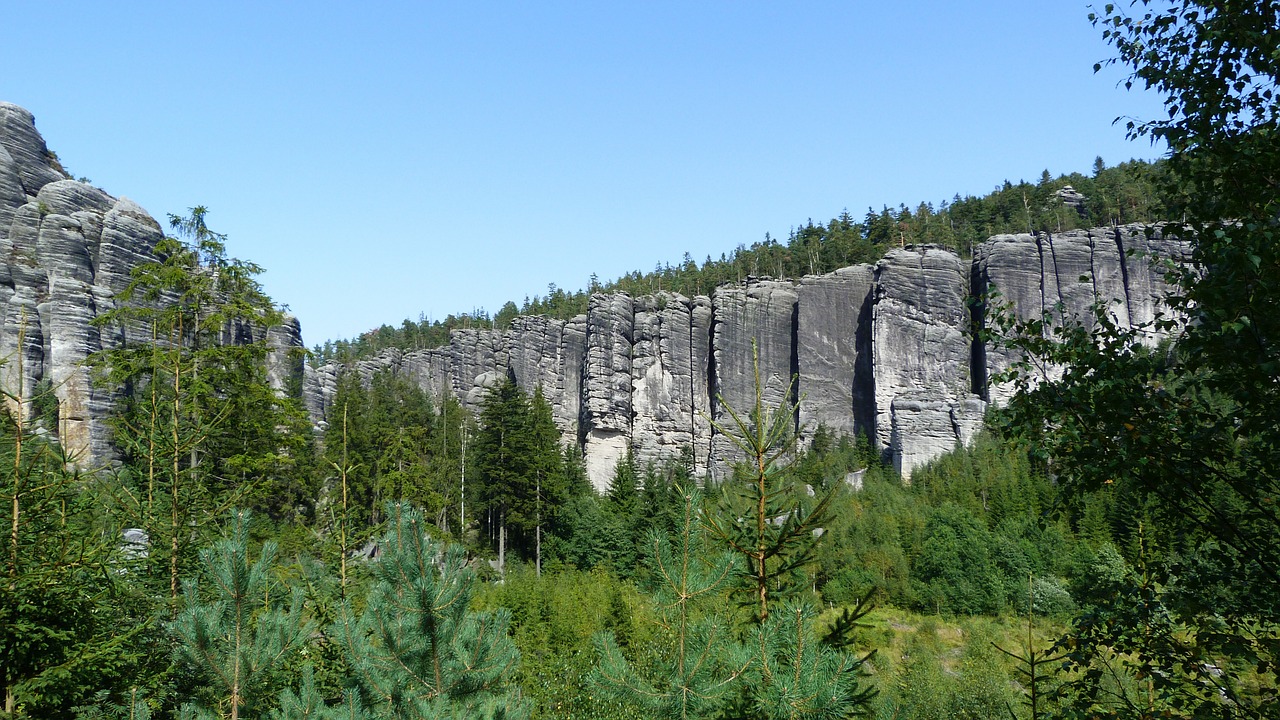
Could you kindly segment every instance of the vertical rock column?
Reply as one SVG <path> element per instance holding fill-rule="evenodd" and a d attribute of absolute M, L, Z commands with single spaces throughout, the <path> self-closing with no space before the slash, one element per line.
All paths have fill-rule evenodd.
<path fill-rule="evenodd" d="M 981 426 L 985 404 L 971 393 L 968 291 L 968 269 L 954 253 L 931 245 L 890 251 L 876 266 L 877 301 L 873 311 L 873 364 L 876 398 L 876 439 L 882 449 L 890 450 L 894 462 L 904 479 L 909 479 L 913 467 L 969 441 Z"/>
<path fill-rule="evenodd" d="M 508 359 L 503 333 L 493 330 L 464 329 L 450 332 L 450 366 L 453 372 L 452 387 L 455 396 L 467 411 L 478 417 L 481 411 L 488 390 L 499 382 L 508 372 Z"/>
<path fill-rule="evenodd" d="M 676 459 L 687 447 L 693 454 L 693 469 L 696 474 L 704 471 L 709 440 L 709 399 L 706 381 L 706 354 L 709 341 L 709 304 L 704 297 L 693 300 L 672 292 L 636 298 L 632 358 L 632 442 L 636 460 L 641 466 Z"/>
<path fill-rule="evenodd" d="M 874 268 L 868 264 L 839 269 L 829 274 L 803 277 L 797 284 L 798 308 L 796 333 L 800 399 L 799 420 L 802 445 L 807 446 L 820 424 L 840 436 L 874 432 L 875 416 L 871 350 L 871 316 L 874 297 Z"/>
<path fill-rule="evenodd" d="M 266 329 L 266 341 L 268 350 L 267 359 L 267 378 L 272 389 L 282 397 L 300 388 L 305 360 L 305 347 L 302 340 L 300 324 L 296 317 L 285 313 L 280 324 Z"/>
<path fill-rule="evenodd" d="M 44 376 L 58 402 L 57 432 L 64 450 L 77 463 L 89 463 L 95 458 L 92 437 L 96 409 L 100 419 L 110 406 L 93 403 L 95 392 L 86 361 L 91 354 L 101 349 L 98 330 L 90 324 L 97 313 L 92 286 L 94 278 L 91 256 L 98 256 L 103 214 L 112 207 L 112 199 L 100 190 L 74 181 L 66 180 L 46 184 L 37 196 L 38 211 L 46 213 L 40 225 L 37 243 L 37 262 L 47 271 L 46 302 L 41 304 L 42 323 L 47 330 Z"/>
<path fill-rule="evenodd" d="M 1163 259 L 1186 262 L 1186 245 L 1164 239 L 1156 227 L 1149 237 L 1144 226 L 1132 225 L 1115 228 L 1099 228 L 1055 234 L 1044 233 L 994 236 L 974 248 L 973 271 L 974 294 L 981 296 L 997 289 L 1014 318 L 1023 321 L 1047 317 L 1051 327 L 1066 320 L 1094 327 L 1093 302 L 1101 301 L 1117 327 L 1140 329 L 1144 341 L 1153 344 L 1165 336 L 1164 332 L 1149 325 L 1153 320 L 1170 312 L 1163 298 L 1170 288 L 1163 277 Z M 975 353 L 975 364 L 985 382 L 1017 360 L 1017 353 L 989 342 Z M 986 382 L 989 401 L 999 404 L 1007 403 L 1014 389 L 1008 384 Z M 991 325 L 990 308 L 983 308 L 978 318 L 983 325 Z M 1059 368 L 1043 367 L 1044 379 L 1056 378 Z"/>
<path fill-rule="evenodd" d="M 328 416 L 335 393 L 340 365 L 331 362 L 317 368 L 307 362 L 303 371 L 303 404 L 314 427 L 318 430 L 323 430 L 326 426 Z"/>
<path fill-rule="evenodd" d="M 514 319 L 510 330 L 506 333 L 510 371 L 518 385 L 531 397 L 539 386 L 552 410 L 552 414 L 564 442 L 576 442 L 579 407 L 578 389 L 576 379 L 569 379 L 568 364 L 580 362 L 580 353 L 566 352 L 565 333 L 566 322 L 542 316 L 521 316 Z"/>
<path fill-rule="evenodd" d="M 10 299 L 6 307 L 4 322 L 5 332 L 0 337 L 0 357 L 4 357 L 4 364 L 0 366 L 0 386 L 7 395 L 5 403 L 11 407 L 14 403 L 8 397 L 20 397 L 24 399 L 21 416 L 29 417 L 31 397 L 40 378 L 44 362 L 44 333 L 34 291 L 31 286 L 19 286 L 18 290 Z"/>
<path fill-rule="evenodd" d="M 1016 320 L 1023 321 L 1041 317 L 1046 310 L 1053 307 L 1058 300 L 1056 274 L 1051 261 L 1046 264 L 1040 241 L 1035 236 L 1006 234 L 994 236 L 973 248 L 972 292 L 980 301 L 978 320 L 983 327 L 989 327 L 992 320 L 991 314 L 1001 308 L 1007 308 Z M 1004 405 L 1013 394 L 1013 387 L 1007 383 L 993 383 L 990 379 L 1010 366 L 1017 358 L 1015 354 L 998 343 L 988 342 L 975 347 L 974 373 L 982 373 L 980 385 L 985 387 L 987 399 L 997 405 Z"/>
<path fill-rule="evenodd" d="M 410 380 L 427 391 L 438 409 L 446 397 L 452 396 L 451 378 L 452 374 L 451 356 L 448 347 L 412 351 L 405 354 L 402 360 L 402 369 Z"/>
<path fill-rule="evenodd" d="M 586 349 L 581 380 L 582 409 L 580 419 L 580 432 L 588 479 L 598 491 L 606 491 L 618 461 L 626 455 L 630 445 L 631 432 L 632 348 L 634 315 L 632 298 L 627 294 L 595 294 L 590 298 L 586 323 Z"/>
<path fill-rule="evenodd" d="M 587 350 L 587 315 L 577 315 L 564 323 L 561 339 L 560 353 L 562 361 L 563 377 L 561 383 L 563 395 L 553 407 L 565 413 L 563 431 L 562 443 L 581 450 L 580 441 L 582 434 L 580 425 L 583 403 L 583 385 L 582 381 Z"/>
<path fill-rule="evenodd" d="M 712 401 L 712 417 L 723 427 L 733 427 L 725 402 L 744 418 L 754 409 L 756 380 L 752 349 L 753 341 L 757 347 L 764 408 L 772 410 L 788 399 L 793 375 L 798 371 L 794 336 L 798 298 L 794 284 L 785 281 L 749 279 L 744 285 L 718 287 L 713 300 L 714 313 L 712 337 L 712 376 L 717 399 Z M 741 457 L 741 451 L 727 438 L 713 431 L 709 471 L 713 478 L 722 475 L 730 464 Z"/>
<path fill-rule="evenodd" d="M 1154 345 L 1167 337 L 1168 331 L 1151 325 L 1159 319 L 1180 321 L 1173 314 L 1165 299 L 1175 289 L 1165 277 L 1171 262 L 1175 267 L 1190 265 L 1192 248 L 1189 243 L 1165 235 L 1160 226 L 1127 225 L 1108 230 L 1108 234 L 1112 234 L 1124 260 L 1126 300 L 1131 323 L 1142 330 L 1144 342 Z"/>

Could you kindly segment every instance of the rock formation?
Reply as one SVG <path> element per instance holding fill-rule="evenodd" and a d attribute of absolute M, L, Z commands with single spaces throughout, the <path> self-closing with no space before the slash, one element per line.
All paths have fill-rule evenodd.
<path fill-rule="evenodd" d="M 875 300 L 875 272 L 871 265 L 859 265 L 840 269 L 830 274 L 803 277 L 797 284 L 797 363 L 799 370 L 799 394 L 802 398 L 799 419 L 802 442 L 807 442 L 818 426 L 823 425 L 836 434 L 851 436 L 872 433 L 875 427 L 874 399 L 875 395 L 872 355 L 872 311 Z"/>
<path fill-rule="evenodd" d="M 155 259 L 152 250 L 163 235 L 160 225 L 137 204 L 74 180 L 63 171 L 37 131 L 31 113 L 17 106 L 0 102 L 0 359 L 0 385 L 7 394 L 24 399 L 22 412 L 29 417 L 32 394 L 49 389 L 58 400 L 58 418 L 47 430 L 57 434 L 64 449 L 80 464 L 96 464 L 114 457 L 105 419 L 114 401 L 113 391 L 94 383 L 85 360 L 98 351 L 150 340 L 143 328 L 94 324 L 93 320 L 116 307 L 116 295 L 129 284 L 134 267 Z M 261 340 L 265 332 L 272 349 L 269 376 L 281 391 L 290 383 L 289 375 L 299 372 L 301 355 L 289 350 L 301 347 L 300 329 L 292 319 L 279 328 L 251 330 Z"/>
<path fill-rule="evenodd" d="M 565 441 L 581 448 L 594 486 L 606 488 L 616 463 L 629 449 L 640 466 L 687 455 L 698 475 L 723 473 L 740 453 L 711 423 L 728 423 L 727 407 L 746 410 L 754 403 L 755 351 L 766 405 L 778 406 L 792 389 L 799 401 L 794 424 L 803 445 L 820 424 L 839 434 L 868 436 L 908 479 L 913 468 L 973 438 L 982 425 L 987 403 L 1007 400 L 1008 389 L 986 383 L 1013 360 L 1005 351 L 973 340 L 986 308 L 974 298 L 997 288 L 1022 320 L 1043 315 L 1086 321 L 1096 297 L 1121 327 L 1136 327 L 1167 311 L 1161 298 L 1168 289 L 1155 257 L 1186 260 L 1186 246 L 1163 238 L 1157 228 L 1125 227 L 1056 234 L 996 236 L 975 248 L 972 263 L 943 248 L 927 246 L 893 249 L 876 265 L 859 265 L 793 281 L 758 278 L 717 288 L 712 298 L 663 293 L 635 298 L 621 294 L 592 296 L 587 314 L 562 324 L 545 318 L 518 318 L 508 331 L 457 331 L 447 348 L 403 354 L 393 350 L 356 365 L 361 374 L 384 368 L 406 372 L 435 393 L 451 392 L 476 411 L 489 384 L 507 374 L 528 390 L 540 384 L 552 404 Z M 317 380 L 307 398 L 331 393 L 337 370 L 327 367 L 308 371 Z M 310 401 L 316 420 L 324 403 Z"/>
<path fill-rule="evenodd" d="M 727 423 L 729 406 L 747 412 L 753 404 L 758 370 L 766 404 L 799 403 L 790 421 L 804 445 L 820 424 L 838 434 L 867 436 L 908 478 L 913 468 L 974 437 L 988 404 L 1007 401 L 1009 389 L 987 381 L 1015 359 L 1002 349 L 975 341 L 973 329 L 985 321 L 985 306 L 973 299 L 998 289 L 1016 317 L 1089 320 L 1091 304 L 1100 300 L 1120 327 L 1146 327 L 1148 343 L 1163 337 L 1150 323 L 1167 310 L 1159 257 L 1184 262 L 1188 248 L 1151 228 L 1130 226 L 1049 234 L 995 236 L 974 248 L 972 262 L 940 247 L 894 248 L 879 262 L 792 281 L 760 278 L 717 288 L 711 296 L 596 294 L 584 315 L 567 320 L 519 316 L 507 330 L 458 329 L 445 347 L 413 351 L 388 350 L 351 368 L 365 378 L 380 370 L 403 374 L 438 398 L 450 395 L 475 414 L 490 387 L 508 377 L 530 392 L 541 387 L 566 444 L 580 448 L 594 486 L 606 488 L 617 462 L 630 451 L 640 466 L 685 456 L 699 476 L 723 473 L 739 452 L 713 425 Z M 84 360 L 99 350 L 148 339 L 141 328 L 96 325 L 92 321 L 115 306 L 115 297 L 162 236 L 161 226 L 136 204 L 68 178 L 45 146 L 28 111 L 0 102 L 0 355 L 0 387 L 28 399 L 38 387 L 51 387 L 59 400 L 58 434 L 67 449 L 89 463 L 112 457 L 104 420 L 114 398 L 92 382 Z M 240 335 L 266 341 L 271 349 L 267 372 L 275 388 L 298 392 L 317 426 L 330 416 L 340 368 L 301 366 L 299 324 L 290 318 L 281 327 L 240 329 Z"/>
<path fill-rule="evenodd" d="M 876 417 L 876 441 L 879 447 L 888 448 L 899 471 L 908 478 L 913 467 L 970 440 L 980 427 L 986 406 L 972 391 L 970 364 L 972 338 L 968 300 L 968 268 L 953 252 L 930 246 L 892 250 L 876 266 L 876 298 L 872 315 L 872 346 Z"/>
<path fill-rule="evenodd" d="M 972 267 L 972 295 L 987 296 L 998 290 L 999 298 L 1020 321 L 1044 317 L 1091 323 L 1094 300 L 1103 304 L 1118 327 L 1144 329 L 1145 340 L 1154 345 L 1164 333 L 1149 327 L 1154 320 L 1169 313 L 1164 298 L 1171 288 L 1165 281 L 1162 266 L 1165 262 L 1185 263 L 1189 257 L 1188 244 L 1164 237 L 1159 228 L 1132 225 L 1052 234 L 997 235 L 974 248 Z M 1005 369 L 1016 359 L 997 346 L 975 347 L 975 386 L 985 388 L 991 376 Z M 1002 384 L 990 384 L 987 393 L 989 400 L 1002 405 L 1013 390 Z M 1046 372 L 1051 376 L 1055 369 L 1047 367 Z"/>

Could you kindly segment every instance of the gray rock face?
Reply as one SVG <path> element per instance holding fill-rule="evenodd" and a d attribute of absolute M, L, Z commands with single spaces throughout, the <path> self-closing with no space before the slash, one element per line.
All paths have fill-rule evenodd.
<path fill-rule="evenodd" d="M 1142 329 L 1147 342 L 1153 345 L 1168 337 L 1168 332 L 1148 327 L 1157 320 L 1175 320 L 1165 298 L 1174 288 L 1165 277 L 1170 268 L 1189 265 L 1191 258 L 1191 247 L 1188 242 L 1165 236 L 1160 226 L 1127 225 L 1115 229 L 1118 246 L 1124 250 L 1125 288 L 1128 313 L 1132 327 Z"/>
<path fill-rule="evenodd" d="M 0 102 L 0 146 L 5 149 L 13 173 L 16 177 L 23 195 L 20 199 L 24 202 L 38 193 L 45 185 L 68 177 L 55 162 L 44 141 L 36 129 L 33 115 L 24 108 L 5 102 Z M 4 164 L 4 156 L 0 156 L 0 164 Z"/>
<path fill-rule="evenodd" d="M 113 400 L 109 391 L 94 386 L 85 361 L 92 354 L 120 340 L 122 328 L 98 328 L 90 324 L 100 314 L 114 307 L 112 298 L 121 285 L 109 270 L 101 272 L 104 239 L 110 230 L 111 241 L 141 257 L 149 257 L 149 249 L 159 237 L 159 226 L 148 217 L 125 237 L 112 222 L 119 209 L 132 203 L 114 198 L 96 188 L 66 178 L 36 130 L 31 114 L 15 105 L 0 103 L 0 307 L 0 351 L 6 362 L 0 373 L 0 386 L 24 400 L 23 415 L 29 417 L 31 399 L 36 392 L 53 392 L 59 404 L 56 427 L 46 428 L 58 435 L 64 448 L 78 463 L 89 464 L 111 456 L 110 443 L 102 418 L 109 412 Z"/>
<path fill-rule="evenodd" d="M 955 449 L 959 445 L 970 443 L 982 426 L 987 403 L 972 395 L 958 400 L 940 398 L 929 391 L 905 390 L 890 401 L 891 428 L 889 449 L 894 466 L 905 481 L 909 481 L 913 469 Z"/>
<path fill-rule="evenodd" d="M 452 373 L 451 354 L 448 347 L 414 351 L 405 353 L 402 358 L 402 368 L 408 377 L 429 393 L 434 402 L 438 403 L 446 397 L 452 395 Z"/>
<path fill-rule="evenodd" d="M 594 487 L 606 489 L 617 462 L 630 450 L 640 465 L 675 459 L 688 448 L 697 475 L 722 473 L 739 453 L 710 423 L 728 421 L 728 406 L 748 412 L 755 401 L 755 346 L 766 407 L 777 407 L 796 383 L 800 406 L 792 422 L 804 444 L 820 424 L 840 434 L 866 433 L 907 478 L 915 467 L 971 439 L 981 426 L 986 401 L 1005 402 L 1009 391 L 987 381 L 1014 360 L 1007 351 L 975 342 L 969 328 L 986 320 L 984 307 L 968 299 L 998 287 L 1016 317 L 1088 320 L 1091 304 L 1101 299 L 1117 325 L 1141 329 L 1145 342 L 1159 342 L 1170 330 L 1150 324 L 1167 313 L 1162 259 L 1186 263 L 1189 247 L 1154 228 L 1130 226 L 1053 234 L 996 236 L 976 247 L 972 264 L 936 247 L 894 249 L 875 266 L 857 266 L 792 281 L 753 278 L 739 285 L 722 286 L 709 298 L 664 293 L 636 298 L 623 294 L 593 295 L 586 315 L 564 321 L 538 317 L 518 317 L 508 330 L 455 330 L 447 347 L 409 352 L 389 350 L 354 366 L 366 378 L 379 371 L 401 373 L 438 398 L 451 394 L 470 412 L 479 412 L 488 389 L 507 376 L 529 392 L 541 387 L 565 442 L 581 448 Z M 50 387 L 60 404 L 56 431 L 66 449 L 86 464 L 113 457 L 104 420 L 115 397 L 91 382 L 84 360 L 99 350 L 151 339 L 145 327 L 92 324 L 113 307 L 136 266 L 154 259 L 150 251 L 163 235 L 159 224 L 137 204 L 67 178 L 39 135 L 28 111 L 0 102 L 0 355 L 0 388 L 21 398 L 24 414 L 37 387 Z M 339 368 L 303 366 L 298 321 L 288 318 L 279 328 L 229 327 L 225 342 L 265 339 L 269 345 L 268 376 L 278 391 L 301 386 L 304 403 L 318 427 L 331 412 Z"/>
<path fill-rule="evenodd" d="M 620 294 L 596 294 L 590 298 L 586 322 L 586 346 L 581 378 L 582 406 L 580 416 L 582 443 L 588 476 L 598 488 L 607 487 L 607 481 L 617 464 L 627 453 L 631 440 L 632 348 L 634 312 L 631 296 Z"/>
<path fill-rule="evenodd" d="M 892 250 L 876 266 L 877 297 L 873 312 L 873 366 L 876 408 L 876 436 L 879 447 L 889 449 L 905 480 L 920 457 L 940 454 L 966 440 L 951 420 L 953 412 L 963 414 L 977 397 L 973 394 L 970 373 L 971 339 L 969 333 L 968 268 L 953 252 L 930 246 Z M 923 451 L 910 444 L 918 437 Z"/>
<path fill-rule="evenodd" d="M 727 406 L 744 415 L 754 408 L 756 400 L 756 374 L 758 369 L 763 408 L 776 409 L 785 401 L 795 402 L 795 388 L 792 382 L 798 371 L 795 349 L 795 334 L 798 296 L 792 282 L 752 278 L 740 285 L 718 287 L 713 297 L 712 353 L 711 361 L 713 385 L 712 418 L 723 428 L 731 430 L 733 426 Z M 721 473 L 742 455 L 737 447 L 721 433 L 713 431 L 709 468 L 713 476 Z"/>
<path fill-rule="evenodd" d="M 305 363 L 305 346 L 302 339 L 300 323 L 294 316 L 285 314 L 280 325 L 266 328 L 266 341 L 268 350 L 267 363 L 268 381 L 273 389 L 282 396 L 288 395 L 294 388 L 302 383 Z"/>
<path fill-rule="evenodd" d="M 93 324 L 98 317 L 116 307 L 115 295 L 128 286 L 134 267 L 153 260 L 152 248 L 164 236 L 158 222 L 128 198 L 115 198 L 99 189 L 67 178 L 36 129 L 30 112 L 11 104 L 0 103 L 0 357 L 0 388 L 24 399 L 22 411 L 29 418 L 32 394 L 47 387 L 59 401 L 56 427 L 45 428 L 57 434 L 64 450 L 80 465 L 94 465 L 113 458 L 114 453 L 105 420 L 115 400 L 113 391 L 93 384 L 86 361 L 92 354 L 130 342 L 147 342 L 151 337 L 144 327 Z M 260 339 L 265 334 L 273 350 L 268 370 L 277 388 L 288 386 L 290 374 L 302 373 L 300 331 L 294 319 L 277 329 L 239 328 L 231 335 Z"/>
<path fill-rule="evenodd" d="M 553 417 L 562 435 L 562 442 L 568 445 L 577 441 L 580 398 L 580 371 L 583 349 L 579 336 L 572 330 L 566 337 L 566 322 L 539 316 L 517 317 L 504 336 L 508 346 L 509 370 L 518 385 L 532 395 L 539 387 L 551 407 Z"/>
<path fill-rule="evenodd" d="M 691 299 L 670 292 L 635 299 L 631 402 L 633 415 L 632 442 L 635 461 L 642 467 L 679 457 L 686 449 L 690 450 L 695 474 L 704 472 L 707 464 L 710 436 L 710 406 L 706 380 L 711 318 L 710 299 L 701 296 Z"/>
<path fill-rule="evenodd" d="M 859 265 L 841 269 L 829 274 L 803 277 L 797 285 L 798 307 L 796 342 L 800 398 L 799 419 L 802 444 L 806 445 L 820 424 L 838 435 L 872 434 L 875 426 L 873 377 L 871 345 L 871 316 L 874 300 L 875 269 L 869 265 Z"/>
<path fill-rule="evenodd" d="M 469 329 L 458 331 L 451 336 L 450 349 L 450 366 L 453 372 L 452 379 L 453 392 L 467 411 L 478 415 L 487 394 L 507 373 L 507 353 L 501 332 L 487 329 Z"/>
<path fill-rule="evenodd" d="M 1055 234 L 997 235 L 974 248 L 973 273 L 973 293 L 980 296 L 998 291 L 1014 316 L 1020 321 L 1048 317 L 1051 325 L 1066 319 L 1092 324 L 1091 308 L 1095 301 L 1102 302 L 1118 327 L 1140 329 L 1146 342 L 1155 344 L 1167 334 L 1149 324 L 1158 316 L 1168 317 L 1170 312 L 1163 299 L 1171 288 L 1164 278 L 1163 260 L 1184 263 L 1190 258 L 1187 244 L 1164 238 L 1159 227 L 1151 227 L 1131 225 Z M 987 385 L 988 398 L 999 405 L 1007 401 L 1013 390 L 1008 385 L 986 382 L 988 378 L 1008 368 L 1016 359 L 1011 351 L 993 344 L 980 349 L 974 362 L 980 385 Z M 1057 368 L 1045 368 L 1046 378 L 1056 377 Z"/>
<path fill-rule="evenodd" d="M 726 424 L 728 406 L 747 412 L 754 403 L 755 376 L 751 347 L 756 346 L 766 408 L 776 408 L 797 376 L 800 407 L 793 421 L 803 446 L 820 424 L 841 435 L 866 434 L 908 480 L 913 469 L 971 440 L 981 427 L 988 399 L 1003 403 L 1007 389 L 987 386 L 987 378 L 1011 361 L 1001 350 L 975 342 L 970 328 L 985 316 L 972 297 L 998 285 L 1018 316 L 1086 320 L 1095 297 L 1117 300 L 1107 307 L 1115 321 L 1125 326 L 1146 322 L 1167 309 L 1161 299 L 1167 287 L 1154 260 L 1129 254 L 1130 249 L 1185 261 L 1186 247 L 1138 226 L 1048 235 L 997 235 L 978 247 L 971 263 L 942 248 L 924 246 L 893 250 L 875 266 L 855 266 L 793 282 L 759 278 L 717 289 L 712 298 L 663 293 L 634 298 L 621 294 L 592 296 L 588 314 L 563 323 L 545 318 L 517 318 L 509 331 L 456 331 L 448 348 L 361 362 L 362 373 L 393 365 L 436 393 L 451 391 L 470 409 L 478 412 L 487 386 L 508 374 L 527 390 L 542 386 L 568 444 L 576 443 L 584 455 L 590 479 L 597 490 L 607 488 L 618 460 L 630 450 L 639 467 L 672 460 L 691 450 L 695 474 L 719 476 L 740 456 L 730 440 L 712 429 L 711 418 Z M 308 369 L 308 388 L 333 384 L 333 369 Z M 310 406 L 323 408 L 323 396 Z"/>

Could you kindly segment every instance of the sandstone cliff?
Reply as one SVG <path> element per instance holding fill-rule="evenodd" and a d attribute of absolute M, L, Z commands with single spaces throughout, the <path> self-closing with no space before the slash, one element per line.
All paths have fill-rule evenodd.
<path fill-rule="evenodd" d="M 988 404 L 1006 401 L 1010 389 L 987 382 L 1015 358 L 973 339 L 986 309 L 972 298 L 998 289 L 1018 317 L 1089 318 L 1089 306 L 1099 299 L 1121 327 L 1141 327 L 1166 312 L 1161 258 L 1184 262 L 1188 249 L 1153 229 L 1133 226 L 1051 234 L 996 236 L 974 248 L 972 262 L 939 247 L 894 248 L 880 262 L 792 280 L 757 278 L 717 288 L 711 296 L 596 294 L 585 315 L 566 320 L 521 316 L 506 330 L 455 330 L 446 347 L 408 352 L 390 350 L 354 364 L 363 378 L 383 370 L 405 375 L 436 397 L 451 395 L 477 413 L 490 386 L 509 377 L 529 392 L 541 387 L 566 444 L 580 448 L 595 487 L 605 488 L 617 462 L 630 450 L 641 465 L 686 454 L 698 475 L 723 473 L 738 453 L 714 425 L 727 423 L 727 406 L 747 410 L 754 400 L 757 366 L 766 404 L 799 398 L 793 424 L 804 444 L 820 424 L 842 435 L 865 434 L 908 478 L 912 468 L 974 437 Z M 53 388 L 59 403 L 58 432 L 65 447 L 86 463 L 111 458 L 111 443 L 103 419 L 114 399 L 110 391 L 93 385 L 84 360 L 97 350 L 149 339 L 141 328 L 97 326 L 92 321 L 106 311 L 163 234 L 160 225 L 136 204 L 68 178 L 46 147 L 27 110 L 0 102 L 0 356 L 0 387 L 28 399 L 41 382 Z M 314 422 L 324 425 L 342 368 L 300 365 L 301 329 L 291 318 L 278 328 L 243 330 L 272 347 L 267 373 L 276 388 L 298 390 Z"/>
<path fill-rule="evenodd" d="M 758 278 L 716 289 L 711 298 L 664 293 L 635 298 L 621 294 L 592 296 L 587 315 L 564 323 L 543 318 L 519 318 L 508 331 L 458 331 L 447 348 L 404 354 L 394 350 L 356 364 L 363 375 L 383 367 L 408 373 L 435 393 L 451 392 L 475 411 L 492 382 L 507 375 L 528 390 L 540 384 L 554 408 L 565 441 L 579 446 L 595 487 L 606 488 L 616 462 L 630 449 L 641 465 L 689 454 L 697 474 L 723 474 L 739 452 L 712 424 L 728 422 L 726 405 L 745 410 L 754 402 L 755 351 L 766 404 L 777 405 L 792 391 L 799 402 L 794 424 L 803 444 L 820 424 L 839 434 L 865 434 L 907 478 L 915 467 L 971 439 L 981 427 L 987 403 L 1007 400 L 1007 388 L 988 386 L 987 377 L 1007 367 L 1012 358 L 973 339 L 985 309 L 974 298 L 997 288 L 1022 319 L 1040 316 L 1086 318 L 1095 297 L 1108 305 L 1116 322 L 1128 328 L 1149 321 L 1165 310 L 1161 297 L 1167 289 L 1156 257 L 1185 260 L 1186 247 L 1135 226 L 1051 235 L 996 236 L 975 248 L 972 263 L 943 248 L 927 246 L 893 249 L 876 266 L 862 265 L 793 281 Z M 325 367 L 310 371 L 309 399 L 331 397 L 337 369 Z M 314 419 L 322 421 L 323 400 L 310 400 Z"/>
<path fill-rule="evenodd" d="M 112 458 L 112 447 L 105 419 L 114 400 L 112 391 L 94 384 L 85 361 L 93 353 L 125 343 L 150 340 L 143 328 L 93 324 L 94 319 L 115 307 L 115 295 L 129 284 L 133 268 L 154 259 L 152 248 L 164 236 L 160 225 L 134 202 L 71 179 L 59 165 L 35 127 L 31 113 L 15 105 L 0 102 L 0 359 L 0 387 L 12 396 L 25 398 L 23 413 L 30 413 L 30 399 L 38 386 L 51 388 L 58 401 L 58 421 L 48 430 L 57 434 L 67 452 L 81 464 L 94 464 Z M 268 340 L 273 349 L 269 371 L 273 383 L 282 390 L 300 369 L 298 355 L 288 349 L 301 347 L 300 328 L 292 319 L 279 328 L 246 330 Z"/>

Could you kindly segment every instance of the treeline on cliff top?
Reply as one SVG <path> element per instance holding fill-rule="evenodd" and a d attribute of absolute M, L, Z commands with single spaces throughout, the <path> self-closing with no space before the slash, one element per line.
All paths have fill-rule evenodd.
<path fill-rule="evenodd" d="M 929 202 L 868 211 L 860 221 L 846 211 L 822 225 L 811 220 L 793 229 L 785 243 L 769 235 L 750 246 L 741 245 L 715 259 L 708 255 L 700 265 L 688 252 L 677 264 L 661 263 L 650 271 L 633 271 L 609 282 L 600 282 L 593 274 L 586 289 L 572 291 L 550 285 L 545 296 L 526 297 L 520 306 L 510 300 L 494 314 L 482 308 L 437 319 L 405 319 L 399 327 L 384 325 L 352 339 L 327 341 L 311 351 L 314 364 L 355 361 L 386 349 L 419 350 L 447 345 L 451 330 L 469 328 L 506 329 L 517 315 L 543 315 L 565 320 L 586 312 L 591 292 L 625 292 L 638 296 L 666 290 L 689 296 L 710 294 L 717 285 L 740 281 L 749 276 L 795 277 L 829 272 L 853 264 L 875 262 L 894 246 L 928 243 L 948 247 L 967 257 L 975 244 L 1001 233 L 1056 232 L 1109 225 L 1170 219 L 1171 199 L 1165 163 L 1133 160 L 1108 168 L 1100 157 L 1095 160 L 1092 175 L 1073 173 L 1053 177 L 1046 169 L 1037 183 L 1006 181 L 984 197 L 955 197 L 936 206 Z"/>

